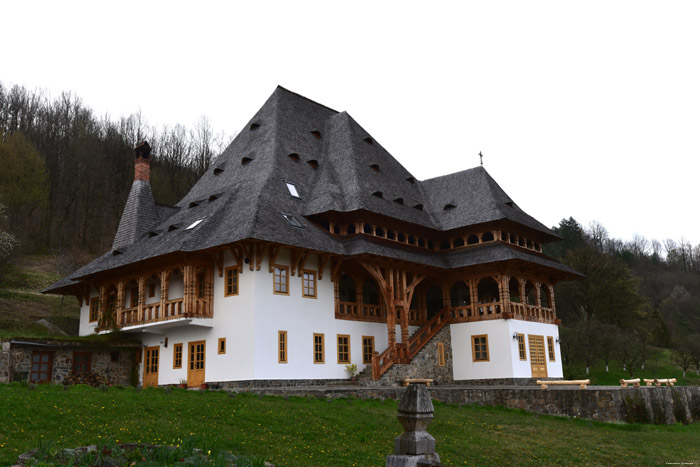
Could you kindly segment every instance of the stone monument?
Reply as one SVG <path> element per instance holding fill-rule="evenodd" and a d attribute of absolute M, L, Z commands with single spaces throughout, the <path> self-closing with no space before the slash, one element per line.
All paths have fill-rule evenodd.
<path fill-rule="evenodd" d="M 429 393 L 425 384 L 411 384 L 406 389 L 398 405 L 398 419 L 404 428 L 405 432 L 395 439 L 395 454 L 387 457 L 386 467 L 434 467 L 441 466 L 439 456 L 435 451 L 435 439 L 425 430 L 433 418 L 434 408 Z"/>

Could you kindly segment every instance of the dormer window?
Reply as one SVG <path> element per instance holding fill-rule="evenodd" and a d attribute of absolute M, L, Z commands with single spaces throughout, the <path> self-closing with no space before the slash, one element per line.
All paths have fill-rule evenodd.
<path fill-rule="evenodd" d="M 208 199 L 209 202 L 216 201 L 214 200 L 218 199 L 218 196 L 217 195 L 211 195 Z"/>
<path fill-rule="evenodd" d="M 168 232 L 171 232 L 178 229 L 178 226 L 173 224 L 168 227 Z"/>
<path fill-rule="evenodd" d="M 456 208 L 456 206 L 450 203 L 449 203 L 445 205 L 444 204 L 443 210 L 447 211 Z"/>
<path fill-rule="evenodd" d="M 189 204 L 189 208 L 191 208 L 195 207 L 199 205 L 198 202 L 197 202 L 194 201 Z"/>
<path fill-rule="evenodd" d="M 147 235 L 148 235 L 148 238 L 150 238 L 154 237 L 158 235 L 158 232 L 154 231 L 149 231 Z"/>
<path fill-rule="evenodd" d="M 404 203 L 404 199 L 399 197 L 399 198 L 394 199 L 393 201 L 398 204 L 403 205 Z"/>
<path fill-rule="evenodd" d="M 253 131 L 257 130 L 261 125 L 258 123 L 252 123 L 250 126 L 250 130 Z"/>
<path fill-rule="evenodd" d="M 241 160 L 241 164 L 244 165 L 246 165 L 250 163 L 253 159 L 249 157 L 243 157 Z"/>
<path fill-rule="evenodd" d="M 200 218 L 184 229 L 186 230 L 190 230 L 196 227 L 203 222 L 204 218 Z"/>
<path fill-rule="evenodd" d="M 113 249 L 112 255 L 115 256 L 122 254 L 122 252 L 120 250 L 116 249 L 114 251 Z"/>
<path fill-rule="evenodd" d="M 380 191 L 376 191 L 372 193 L 372 195 L 379 198 L 383 198 L 383 193 Z"/>
<path fill-rule="evenodd" d="M 371 163 L 370 168 L 377 172 L 379 171 L 379 165 L 377 164 L 372 164 Z"/>
<path fill-rule="evenodd" d="M 369 137 L 367 137 L 363 139 L 367 144 L 372 145 L 374 144 L 373 138 Z"/>
<path fill-rule="evenodd" d="M 213 172 L 214 175 L 217 176 L 224 172 L 224 169 L 220 168 L 215 168 Z"/>
<path fill-rule="evenodd" d="M 300 199 L 300 196 L 294 184 L 293 184 L 289 182 L 285 182 L 287 188 L 290 194 L 293 198 Z"/>
<path fill-rule="evenodd" d="M 315 130 L 310 132 L 316 139 L 321 139 L 321 133 L 319 131 Z"/>
<path fill-rule="evenodd" d="M 293 162 L 298 163 L 300 159 L 300 156 L 296 153 L 290 153 L 289 155 L 288 153 L 289 160 L 290 158 Z"/>
<path fill-rule="evenodd" d="M 409 183 L 414 184 L 415 182 L 415 178 L 413 177 L 409 177 L 406 179 Z"/>
<path fill-rule="evenodd" d="M 509 201 L 505 203 L 506 205 L 507 206 L 512 208 L 514 203 L 512 202 L 514 201 Z"/>
<path fill-rule="evenodd" d="M 317 160 L 313 159 L 312 160 L 308 160 L 307 163 L 309 166 L 315 170 L 319 167 L 319 164 Z"/>
<path fill-rule="evenodd" d="M 423 204 L 419 204 L 421 203 L 417 204 L 413 206 L 415 210 L 416 209 L 420 211 L 423 211 L 424 207 Z"/>
<path fill-rule="evenodd" d="M 287 222 L 294 227 L 299 228 L 303 228 L 303 226 L 295 217 L 290 214 L 282 213 L 282 215 Z"/>

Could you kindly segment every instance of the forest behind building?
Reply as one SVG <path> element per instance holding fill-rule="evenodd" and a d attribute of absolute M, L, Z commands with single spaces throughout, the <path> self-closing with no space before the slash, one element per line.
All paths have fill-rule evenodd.
<path fill-rule="evenodd" d="M 32 91 L 20 86 L 7 87 L 0 83 L 0 282 L 4 271 L 20 255 L 39 254 L 57 257 L 62 274 L 66 274 L 109 249 L 133 180 L 133 149 L 141 140 L 148 140 L 152 149 L 151 184 L 156 203 L 171 205 L 180 200 L 233 138 L 214 132 L 204 116 L 193 126 L 152 127 L 140 113 L 114 118 L 108 115 L 97 115 L 73 93 L 63 93 L 53 99 L 44 91 Z M 588 368 L 595 362 L 620 362 L 631 375 L 646 362 L 653 348 L 672 348 L 675 361 L 684 370 L 694 367 L 700 372 L 700 245 L 691 245 L 679 231 L 676 239 L 648 239 L 636 235 L 630 242 L 611 238 L 603 225 L 595 223 L 585 227 L 569 216 L 552 229 L 565 240 L 545 246 L 545 253 L 586 275 L 582 280 L 557 284 L 555 289 L 557 314 L 562 320 L 561 347 L 565 366 L 579 364 Z"/>

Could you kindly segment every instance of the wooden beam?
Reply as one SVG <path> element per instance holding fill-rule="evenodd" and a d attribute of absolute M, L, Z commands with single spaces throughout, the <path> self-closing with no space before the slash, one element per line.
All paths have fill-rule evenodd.
<path fill-rule="evenodd" d="M 224 261 L 223 256 L 223 251 L 211 251 L 210 255 L 217 269 L 219 277 L 223 277 L 223 265 Z"/>
<path fill-rule="evenodd" d="M 335 266 L 334 264 L 333 266 L 333 261 L 331 261 L 331 281 L 335 282 L 338 280 L 338 276 L 340 268 L 341 264 L 342 266 L 343 258 L 339 257 L 335 260 L 336 262 Z"/>
<path fill-rule="evenodd" d="M 276 262 L 279 252 L 281 248 L 279 245 L 270 244 L 268 248 L 269 260 L 269 272 L 272 273 L 274 272 L 274 266 Z"/>
<path fill-rule="evenodd" d="M 249 263 L 249 267 L 250 271 L 253 271 L 255 266 L 254 263 L 255 259 L 254 254 L 255 256 L 255 248 L 251 243 L 245 242 L 240 243 L 244 255 L 244 259 L 248 259 Z"/>
<path fill-rule="evenodd" d="M 230 250 L 238 268 L 238 273 L 241 274 L 243 273 L 243 253 L 242 249 L 240 245 L 235 244 L 230 246 Z"/>
<path fill-rule="evenodd" d="M 255 244 L 255 270 L 258 271 L 261 269 L 261 265 L 264 257 L 264 253 L 266 245 L 265 243 L 259 243 Z"/>
<path fill-rule="evenodd" d="M 322 280 L 324 270 L 326 265 L 330 259 L 332 255 L 326 254 L 317 253 L 318 261 L 318 281 Z"/>

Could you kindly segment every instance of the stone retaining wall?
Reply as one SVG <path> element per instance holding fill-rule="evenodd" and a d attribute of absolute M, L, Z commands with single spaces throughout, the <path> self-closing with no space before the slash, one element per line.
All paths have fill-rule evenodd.
<path fill-rule="evenodd" d="M 448 403 L 508 407 L 549 415 L 560 415 L 607 422 L 645 423 L 662 424 L 689 423 L 700 421 L 700 386 L 652 387 L 628 388 L 593 386 L 583 390 L 576 388 L 554 388 L 543 390 L 538 387 L 503 387 L 431 386 L 429 390 L 433 400 Z M 387 387 L 348 386 L 342 387 L 275 388 L 239 390 L 234 392 L 246 392 L 269 395 L 327 398 L 346 398 L 399 399 L 404 390 L 401 386 Z"/>

